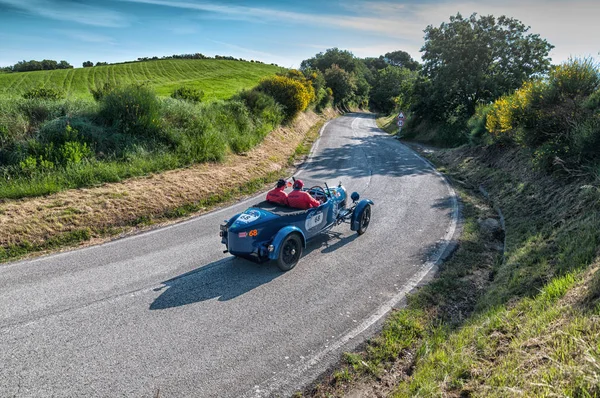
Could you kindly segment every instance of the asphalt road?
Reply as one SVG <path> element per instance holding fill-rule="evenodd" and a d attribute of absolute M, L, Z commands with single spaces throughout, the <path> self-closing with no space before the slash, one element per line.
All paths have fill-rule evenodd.
<path fill-rule="evenodd" d="M 452 189 L 426 162 L 396 140 L 377 129 L 372 115 L 350 114 L 329 122 L 299 177 L 335 183 L 341 180 L 350 192 L 354 190 L 374 201 L 371 225 L 365 235 L 358 237 L 345 223 L 310 243 L 296 268 L 284 274 L 271 264 L 258 265 L 223 254 L 217 229 L 222 220 L 246 209 L 251 200 L 172 226 L 98 246 L 22 262 L 0 265 L 0 397 L 154 397 L 192 397 L 288 396 L 338 359 L 340 353 L 351 349 L 377 330 L 383 315 L 432 268 L 455 231 L 457 211 Z"/>

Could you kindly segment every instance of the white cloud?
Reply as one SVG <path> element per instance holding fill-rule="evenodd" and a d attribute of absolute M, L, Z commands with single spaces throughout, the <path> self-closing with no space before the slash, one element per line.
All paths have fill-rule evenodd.
<path fill-rule="evenodd" d="M 115 44 L 115 40 L 113 38 L 103 35 L 95 34 L 83 31 L 75 30 L 56 30 L 56 31 L 64 34 L 72 39 L 80 41 L 89 43 L 106 44 L 111 44 L 109 45 Z"/>
<path fill-rule="evenodd" d="M 128 19 L 122 14 L 115 11 L 73 2 L 67 4 L 63 2 L 50 0 L 0 0 L 0 3 L 18 9 L 27 13 L 55 20 L 75 22 L 87 25 L 106 27 L 121 27 L 129 25 Z"/>
<path fill-rule="evenodd" d="M 410 21 L 400 21 L 396 19 L 384 19 L 375 15 L 368 17 L 341 15 L 325 15 L 285 11 L 272 8 L 264 8 L 230 5 L 224 5 L 204 2 L 200 3 L 181 1 L 157 0 L 121 0 L 123 1 L 164 6 L 185 9 L 217 13 L 226 18 L 237 19 L 242 18 L 246 19 L 253 17 L 259 21 L 269 20 L 271 21 L 288 22 L 329 27 L 337 27 L 378 33 L 393 37 L 402 38 L 416 31 L 420 32 L 423 28 Z"/>

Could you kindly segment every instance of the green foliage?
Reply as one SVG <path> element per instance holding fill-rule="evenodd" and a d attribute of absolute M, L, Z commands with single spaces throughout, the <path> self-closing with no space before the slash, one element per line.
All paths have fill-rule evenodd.
<path fill-rule="evenodd" d="M 54 100 L 58 100 L 64 98 L 65 94 L 60 90 L 53 88 L 48 88 L 40 87 L 38 88 L 32 89 L 24 93 L 22 97 L 26 99 L 33 99 Z"/>
<path fill-rule="evenodd" d="M 383 58 L 387 64 L 398 67 L 405 68 L 412 71 L 416 71 L 420 69 L 420 64 L 416 61 L 406 52 L 401 50 L 396 50 L 398 51 L 389 52 L 385 54 Z"/>
<path fill-rule="evenodd" d="M 333 91 L 329 88 L 326 89 L 322 88 L 317 91 L 316 99 L 315 110 L 320 113 L 332 104 L 333 100 Z"/>
<path fill-rule="evenodd" d="M 80 163 L 83 160 L 91 157 L 92 153 L 91 149 L 87 145 L 87 143 L 83 143 L 76 141 L 68 141 L 63 144 L 58 150 L 58 156 L 60 160 L 64 165 Z"/>
<path fill-rule="evenodd" d="M 304 60 L 301 64 L 301 69 L 305 70 L 309 69 L 321 71 L 323 74 L 328 69 L 335 65 L 349 73 L 353 73 L 365 68 L 364 64 L 349 51 L 336 48 L 332 48 L 318 54 L 315 57 Z"/>
<path fill-rule="evenodd" d="M 488 115 L 492 109 L 492 105 L 478 105 L 476 108 L 475 113 L 469 120 L 467 124 L 470 134 L 470 142 L 475 145 L 487 144 L 490 143 L 489 135 L 486 126 Z"/>
<path fill-rule="evenodd" d="M 204 96 L 204 92 L 201 90 L 196 88 L 185 86 L 181 86 L 174 91 L 170 96 L 175 99 L 179 99 L 194 102 L 201 102 Z"/>
<path fill-rule="evenodd" d="M 30 61 L 20 61 L 16 64 L 10 67 L 9 66 L 10 71 L 15 72 L 21 72 L 38 71 L 45 70 L 66 69 L 70 69 L 74 67 L 64 60 L 58 62 L 54 60 L 49 60 L 45 59 L 41 61 L 32 60 Z"/>
<path fill-rule="evenodd" d="M 528 28 L 518 20 L 506 17 L 482 16 L 478 17 L 474 14 L 467 19 L 458 14 L 438 27 L 428 26 L 425 30 L 425 44 L 422 49 L 424 61 L 421 78 L 417 82 L 416 92 L 418 100 L 413 109 L 417 120 L 429 119 L 434 121 L 453 124 L 457 132 L 466 129 L 467 120 L 473 115 L 478 104 L 486 104 L 517 88 L 534 75 L 546 72 L 549 68 L 550 62 L 548 55 L 553 46 L 535 34 L 528 34 Z"/>
<path fill-rule="evenodd" d="M 108 94 L 115 90 L 115 89 L 120 86 L 109 81 L 108 81 L 99 87 L 100 88 L 93 87 L 89 90 L 92 95 L 92 96 L 96 101 L 100 101 Z"/>
<path fill-rule="evenodd" d="M 413 101 L 414 84 L 418 75 L 406 68 L 401 68 L 393 66 L 389 66 L 376 72 L 373 87 L 370 93 L 370 103 L 373 108 L 383 113 L 388 114 L 398 109 L 409 109 Z"/>
<path fill-rule="evenodd" d="M 285 117 L 284 113 L 283 106 L 276 101 L 273 97 L 257 90 L 247 90 L 239 93 L 237 98 L 244 102 L 246 106 L 250 109 L 251 113 L 256 116 L 261 123 L 266 125 L 267 129 L 271 130 L 283 122 Z"/>
<path fill-rule="evenodd" d="M 100 88 L 93 91 L 98 102 L 84 101 L 59 101 L 40 99 L 0 99 L 0 198 L 13 198 L 49 194 L 65 189 L 118 181 L 134 176 L 176 168 L 199 162 L 223 160 L 228 153 L 245 153 L 257 144 L 287 117 L 283 106 L 270 95 L 257 89 L 242 92 L 230 100 L 199 103 L 168 98 L 161 100 L 146 86 L 119 86 L 108 81 Z M 301 72 L 293 71 L 287 76 L 277 76 L 277 80 L 285 80 L 280 99 L 293 105 L 298 96 L 286 99 L 284 94 L 300 95 L 300 109 L 304 109 L 314 97 L 314 76 L 305 77 Z M 294 87 L 286 92 L 288 86 Z"/>
<path fill-rule="evenodd" d="M 277 76 L 265 79 L 258 85 L 256 89 L 271 96 L 284 107 L 285 114 L 288 121 L 293 119 L 298 113 L 306 109 L 311 101 L 314 97 L 314 91 L 310 91 L 305 84 L 295 79 L 283 76 Z"/>
<path fill-rule="evenodd" d="M 324 76 L 328 87 L 332 90 L 334 98 L 334 105 L 345 105 L 352 101 L 357 88 L 356 83 L 356 79 L 353 75 L 337 65 L 335 64 L 324 72 Z"/>
<path fill-rule="evenodd" d="M 369 62 L 355 57 L 351 52 L 334 48 L 318 54 L 314 57 L 306 60 L 301 63 L 301 69 L 308 78 L 312 80 L 315 93 L 319 94 L 319 89 L 323 87 L 323 80 L 327 87 L 332 89 L 333 93 L 333 102 L 335 106 L 348 107 L 353 105 L 367 108 L 369 99 L 369 94 L 373 81 L 373 73 L 369 67 Z M 321 94 L 318 101 L 323 103 L 318 107 L 322 108 L 328 100 Z M 318 74 L 313 77 L 310 76 L 314 73 Z M 319 72 L 323 74 L 323 77 L 319 76 Z"/>
<path fill-rule="evenodd" d="M 114 89 L 102 98 L 99 116 L 105 124 L 112 127 L 120 133 L 156 139 L 163 138 L 160 123 L 160 103 L 153 91 L 146 87 L 142 86 L 131 86 L 127 87 Z"/>
<path fill-rule="evenodd" d="M 495 142 L 501 140 L 513 142 L 531 149 L 533 154 L 534 163 L 542 169 L 563 171 L 585 163 L 596 162 L 600 157 L 598 150 L 600 146 L 600 117 L 599 110 L 600 68 L 588 59 L 572 59 L 552 69 L 547 79 L 539 81 L 527 82 L 512 94 L 504 96 L 495 101 L 487 115 L 486 128 Z"/>

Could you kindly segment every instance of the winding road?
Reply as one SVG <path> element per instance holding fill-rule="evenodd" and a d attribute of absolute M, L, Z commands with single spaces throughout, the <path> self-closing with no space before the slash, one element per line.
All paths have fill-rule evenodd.
<path fill-rule="evenodd" d="M 349 192 L 356 191 L 375 202 L 370 229 L 360 238 L 344 223 L 309 244 L 298 266 L 284 274 L 273 264 L 258 265 L 223 254 L 218 233 L 218 224 L 249 206 L 256 198 L 171 226 L 97 246 L 0 266 L 0 397 L 8 397 L 190 397 L 238 397 L 289 396 L 335 362 L 343 351 L 351 350 L 379 329 L 385 314 L 402 299 L 431 270 L 456 234 L 458 210 L 453 190 L 429 164 L 405 146 L 377 128 L 373 115 L 349 114 L 329 122 L 298 177 L 335 184 L 341 180 Z"/>

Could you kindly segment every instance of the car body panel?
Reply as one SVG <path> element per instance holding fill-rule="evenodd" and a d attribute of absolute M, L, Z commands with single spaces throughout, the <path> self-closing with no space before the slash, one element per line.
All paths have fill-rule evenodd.
<path fill-rule="evenodd" d="M 305 210 L 295 209 L 277 205 L 264 201 L 250 207 L 245 211 L 230 218 L 221 228 L 221 241 L 226 247 L 225 251 L 237 256 L 246 258 L 261 262 L 270 259 L 276 259 L 279 252 L 279 248 L 284 239 L 292 233 L 297 233 L 302 237 L 303 247 L 311 239 L 323 232 L 342 222 L 354 221 L 355 209 L 354 204 L 351 209 L 346 207 L 348 196 L 346 190 L 340 185 L 336 187 L 326 189 L 327 201 L 317 207 Z M 372 201 L 363 199 L 359 204 L 368 203 L 372 204 Z M 316 193 L 308 189 L 309 193 Z"/>

